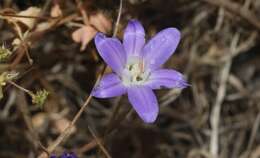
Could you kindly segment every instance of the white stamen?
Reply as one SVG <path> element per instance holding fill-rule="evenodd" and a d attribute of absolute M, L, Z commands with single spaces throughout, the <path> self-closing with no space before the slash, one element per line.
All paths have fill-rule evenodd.
<path fill-rule="evenodd" d="M 141 85 L 145 82 L 147 81 L 149 73 L 148 71 L 144 70 L 144 64 L 142 60 L 137 57 L 130 57 L 126 65 L 123 73 L 121 77 L 122 77 L 122 81 L 125 86 L 136 85 Z"/>

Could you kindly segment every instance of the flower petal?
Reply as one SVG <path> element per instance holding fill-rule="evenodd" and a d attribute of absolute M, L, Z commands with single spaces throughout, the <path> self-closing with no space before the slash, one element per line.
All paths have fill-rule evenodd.
<path fill-rule="evenodd" d="M 127 93 L 128 91 L 128 98 L 136 112 L 141 117 L 144 122 L 149 123 L 153 123 L 156 119 L 158 115 L 159 109 L 157 100 L 155 95 L 151 88 L 147 87 L 130 87 L 132 88 L 128 88 Z"/>
<path fill-rule="evenodd" d="M 162 87 L 171 88 L 178 88 L 182 89 L 187 87 L 188 85 L 182 74 L 174 70 L 170 69 L 159 69 L 154 71 L 153 71 L 149 77 L 149 80 L 148 80 L 146 85 L 153 89 L 161 89 Z"/>
<path fill-rule="evenodd" d="M 110 74 L 104 75 L 100 81 L 99 85 L 93 89 L 92 93 L 91 94 L 96 97 L 101 98 L 106 98 L 118 96 L 123 95 L 125 92 L 126 94 L 126 89 L 122 84 L 120 79 L 116 74 L 112 73 Z"/>
<path fill-rule="evenodd" d="M 49 157 L 52 158 L 57 158 L 57 156 L 53 154 Z"/>
<path fill-rule="evenodd" d="M 100 33 L 97 33 L 96 37 L 95 35 L 95 44 L 100 55 L 103 59 L 112 69 L 114 71 L 118 74 L 120 74 L 120 71 L 121 73 L 126 62 L 126 55 L 123 46 L 119 40 L 115 38 L 107 38 L 104 34 Z"/>
<path fill-rule="evenodd" d="M 72 153 L 68 153 L 64 152 L 61 156 L 60 158 L 77 158 L 76 154 Z"/>
<path fill-rule="evenodd" d="M 139 56 L 143 47 L 145 43 L 145 33 L 144 29 L 142 25 L 139 21 L 135 20 L 130 20 L 124 32 L 123 44 L 126 52 L 127 54 L 127 56 Z"/>
<path fill-rule="evenodd" d="M 175 28 L 168 28 L 161 31 L 157 34 L 145 45 L 143 50 L 145 63 L 151 70 L 158 68 L 161 65 L 166 62 L 166 61 L 174 52 L 180 40 L 181 35 L 179 31 Z"/>

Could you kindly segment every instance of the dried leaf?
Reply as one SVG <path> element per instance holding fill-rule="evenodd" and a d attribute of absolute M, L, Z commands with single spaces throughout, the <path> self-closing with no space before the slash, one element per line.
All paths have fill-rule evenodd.
<path fill-rule="evenodd" d="M 44 31 L 50 28 L 51 27 L 51 23 L 49 22 L 41 22 L 43 23 L 38 23 L 36 27 L 35 31 L 40 31 L 38 32 Z"/>
<path fill-rule="evenodd" d="M 75 42 L 80 43 L 81 43 L 81 47 L 80 49 L 81 51 L 85 50 L 85 49 L 87 45 L 94 37 L 97 32 L 93 27 L 89 26 L 83 26 L 72 33 L 72 38 Z"/>
<path fill-rule="evenodd" d="M 60 8 L 59 4 L 55 4 L 51 9 L 50 15 L 52 16 L 50 17 L 58 17 L 62 16 L 62 10 Z"/>
<path fill-rule="evenodd" d="M 22 16 L 34 16 L 34 17 L 39 15 L 41 10 L 40 8 L 34 7 L 29 7 L 29 8 L 25 10 L 18 13 L 17 15 Z M 18 21 L 24 24 L 30 29 L 32 29 L 34 27 L 36 20 L 35 18 L 28 18 L 14 17 L 13 19 L 16 21 Z"/>
<path fill-rule="evenodd" d="M 15 38 L 12 43 L 13 46 L 19 46 L 21 44 L 21 40 L 19 38 Z"/>
<path fill-rule="evenodd" d="M 106 18 L 104 14 L 100 13 L 96 13 L 98 14 L 91 15 L 89 19 L 89 23 L 94 26 L 97 30 L 101 32 L 106 33 L 110 31 L 111 31 L 112 27 L 112 25 L 111 21 L 107 18 Z"/>

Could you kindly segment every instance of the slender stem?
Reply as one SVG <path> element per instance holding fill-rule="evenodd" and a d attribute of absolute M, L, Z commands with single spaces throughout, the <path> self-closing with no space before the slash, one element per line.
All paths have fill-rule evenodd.
<path fill-rule="evenodd" d="M 30 95 L 34 94 L 33 93 L 27 89 L 24 88 L 20 86 L 14 82 L 10 81 L 7 82 L 11 84 L 12 84 L 12 85 L 21 90 L 25 92 Z"/>
<path fill-rule="evenodd" d="M 105 147 L 103 145 L 101 141 L 96 135 L 94 131 L 89 127 L 91 126 L 88 126 L 88 128 L 90 132 L 94 138 L 96 142 L 99 146 L 102 151 L 106 156 L 108 158 L 112 158 L 109 154 Z"/>
<path fill-rule="evenodd" d="M 115 24 L 115 28 L 113 33 L 113 37 L 116 36 L 117 32 L 118 32 L 118 28 L 121 17 L 122 12 L 123 0 L 120 0 L 119 12 L 118 13 L 117 19 Z"/>
<path fill-rule="evenodd" d="M 232 63 L 232 55 L 235 51 L 237 49 L 237 45 L 239 38 L 239 34 L 236 34 L 233 39 L 231 43 L 230 50 L 229 59 L 224 65 L 220 74 L 220 84 L 217 93 L 217 95 L 215 103 L 212 109 L 210 121 L 212 127 L 210 141 L 210 151 L 212 158 L 217 158 L 219 155 L 219 144 L 220 140 L 219 133 L 219 128 L 221 116 L 221 107 L 225 97 L 227 84 L 228 76 L 229 76 Z"/>
<path fill-rule="evenodd" d="M 45 20 L 54 19 L 59 19 L 56 17 L 50 17 L 36 16 L 26 16 L 22 15 L 10 14 L 0 13 L 1 16 L 6 17 L 4 16 L 9 17 L 24 18 L 39 19 Z"/>

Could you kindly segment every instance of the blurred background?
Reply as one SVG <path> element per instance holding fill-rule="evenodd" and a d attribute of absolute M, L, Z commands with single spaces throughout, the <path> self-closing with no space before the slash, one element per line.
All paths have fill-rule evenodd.
<path fill-rule="evenodd" d="M 122 9 L 118 0 L 0 0 L 0 39 L 1 43 L 0 54 L 0 158 L 26 158 L 47 157 L 46 153 L 59 155 L 64 152 L 74 152 L 81 158 L 101 158 L 105 157 L 120 158 L 260 158 L 260 135 L 259 131 L 260 115 L 260 45 L 259 41 L 260 21 L 260 0 L 122 0 Z M 191 86 L 181 91 L 174 89 L 156 91 L 160 106 L 160 114 L 154 124 L 146 124 L 138 117 L 125 96 L 108 99 L 91 98 L 81 115 L 75 119 L 77 113 L 83 105 L 96 81 L 102 73 L 105 64 L 98 54 L 94 45 L 93 38 L 97 32 L 103 32 L 110 36 L 115 33 L 118 38 L 122 39 L 124 29 L 128 21 L 133 18 L 138 20 L 144 25 L 147 40 L 159 31 L 168 27 L 175 27 L 181 30 L 182 36 L 181 41 L 175 53 L 164 66 L 179 71 L 183 73 Z M 119 13 L 121 16 L 118 25 L 115 24 Z M 112 71 L 106 68 L 105 73 Z M 73 125 L 69 123 L 74 119 Z"/>

